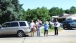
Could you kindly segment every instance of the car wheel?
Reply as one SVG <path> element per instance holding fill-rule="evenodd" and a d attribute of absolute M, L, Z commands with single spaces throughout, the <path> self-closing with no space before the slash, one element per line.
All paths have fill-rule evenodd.
<path fill-rule="evenodd" d="M 19 36 L 17 37 L 23 37 L 25 35 L 23 31 L 18 31 L 17 35 Z"/>
<path fill-rule="evenodd" d="M 62 28 L 65 29 L 65 27 Z"/>
<path fill-rule="evenodd" d="M 70 29 L 71 30 L 73 30 L 71 26 Z"/>
<path fill-rule="evenodd" d="M 69 31 L 70 30 L 72 29 L 69 23 L 67 27 Z"/>
<path fill-rule="evenodd" d="M 65 25 L 63 25 L 63 29 L 66 29 Z"/>

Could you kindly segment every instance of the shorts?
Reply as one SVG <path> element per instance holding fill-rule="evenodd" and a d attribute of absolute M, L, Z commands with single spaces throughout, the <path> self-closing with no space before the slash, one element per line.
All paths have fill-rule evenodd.
<path fill-rule="evenodd" d="M 31 28 L 31 32 L 35 32 L 36 31 L 35 28 Z"/>
<path fill-rule="evenodd" d="M 47 34 L 48 34 L 48 30 L 44 30 L 44 35 Z"/>

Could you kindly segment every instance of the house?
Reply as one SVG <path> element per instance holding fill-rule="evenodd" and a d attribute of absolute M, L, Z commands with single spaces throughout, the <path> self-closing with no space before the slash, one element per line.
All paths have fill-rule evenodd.
<path fill-rule="evenodd" d="M 66 20 L 76 20 L 76 14 L 72 14 L 71 16 L 66 17 Z"/>
<path fill-rule="evenodd" d="M 60 14 L 58 18 L 66 18 L 72 15 L 70 14 L 69 14 L 63 13 L 65 14 Z"/>
<path fill-rule="evenodd" d="M 59 18 L 57 19 L 61 18 L 65 18 L 71 15 L 67 14 L 63 13 L 65 14 L 61 14 L 57 16 L 52 16 L 50 20 L 53 20 L 55 18 Z"/>
<path fill-rule="evenodd" d="M 55 18 L 67 20 L 70 20 L 75 19 L 76 21 L 76 14 L 67 14 L 66 13 L 56 16 L 52 16 L 51 20 L 53 20 Z M 61 20 L 60 19 L 60 21 L 61 21 Z"/>
<path fill-rule="evenodd" d="M 76 14 L 67 14 L 63 16 L 59 16 L 58 18 L 64 18 L 66 20 L 76 20 Z"/>

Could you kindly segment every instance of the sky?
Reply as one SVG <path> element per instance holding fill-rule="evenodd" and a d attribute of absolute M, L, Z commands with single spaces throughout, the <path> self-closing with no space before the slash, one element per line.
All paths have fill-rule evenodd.
<path fill-rule="evenodd" d="M 47 9 L 51 9 L 52 7 L 56 7 L 64 9 L 64 10 L 69 9 L 71 8 L 69 7 L 75 6 L 76 8 L 76 0 L 19 0 L 19 3 L 24 5 L 22 6 L 24 10 L 27 10 L 29 8 L 30 9 L 34 9 L 38 7 L 40 7 L 40 8 L 44 6 L 45 7 L 47 7 Z"/>

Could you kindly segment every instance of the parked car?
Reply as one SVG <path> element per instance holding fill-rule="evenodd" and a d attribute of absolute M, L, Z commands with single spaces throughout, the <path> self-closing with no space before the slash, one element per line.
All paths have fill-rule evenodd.
<path fill-rule="evenodd" d="M 64 29 L 69 29 L 76 28 L 76 21 L 68 21 L 66 20 L 62 22 L 61 25 L 63 28 Z"/>
<path fill-rule="evenodd" d="M 0 27 L 0 35 L 6 35 L 13 34 L 17 34 L 18 37 L 22 37 L 26 35 L 29 35 L 30 31 L 29 25 L 27 21 L 10 21 L 12 22 L 7 22 L 3 23 Z"/>

